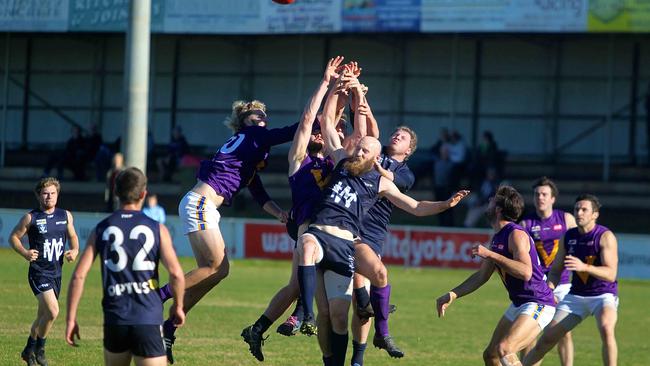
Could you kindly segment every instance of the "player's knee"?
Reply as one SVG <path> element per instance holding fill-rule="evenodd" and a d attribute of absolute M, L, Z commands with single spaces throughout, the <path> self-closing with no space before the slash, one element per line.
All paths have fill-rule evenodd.
<path fill-rule="evenodd" d="M 604 341 L 615 338 L 615 332 L 614 325 L 611 323 L 604 323 L 599 326 L 599 330 L 602 340 Z"/>
<path fill-rule="evenodd" d="M 347 312 L 334 311 L 330 313 L 330 319 L 332 326 L 332 328 L 336 333 L 343 334 L 347 332 L 347 328 L 348 316 Z"/>
<path fill-rule="evenodd" d="M 223 279 L 227 277 L 230 273 L 230 262 L 226 260 L 222 262 L 221 265 L 217 271 L 218 275 L 219 273 L 219 278 Z"/>
<path fill-rule="evenodd" d="M 388 283 L 388 276 L 386 267 L 384 265 L 380 265 L 374 271 L 376 286 L 381 287 L 385 287 Z"/>
<path fill-rule="evenodd" d="M 58 306 L 51 306 L 53 307 L 48 307 L 48 308 L 44 315 L 47 321 L 53 321 L 57 318 L 59 314 L 59 310 Z"/>

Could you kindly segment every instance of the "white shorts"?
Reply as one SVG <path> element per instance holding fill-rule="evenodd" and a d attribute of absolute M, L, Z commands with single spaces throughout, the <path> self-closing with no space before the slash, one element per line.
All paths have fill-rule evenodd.
<path fill-rule="evenodd" d="M 353 283 L 352 278 L 341 275 L 330 270 L 325 270 L 323 277 L 326 294 L 328 300 L 335 299 L 343 299 L 351 302 L 353 290 Z"/>
<path fill-rule="evenodd" d="M 617 310 L 619 301 L 618 297 L 610 293 L 605 293 L 605 294 L 594 296 L 582 296 L 571 294 L 567 294 L 557 308 L 558 312 L 563 312 L 576 315 L 582 319 L 601 311 L 604 306 L 609 306 L 616 310 Z"/>
<path fill-rule="evenodd" d="M 556 287 L 553 291 L 554 296 L 557 300 L 558 304 L 562 301 L 569 292 L 571 288 L 571 283 L 564 283 L 566 284 L 561 284 Z"/>
<path fill-rule="evenodd" d="M 191 191 L 189 191 L 182 199 L 178 206 L 179 216 L 183 225 L 184 235 L 192 232 L 217 228 L 220 220 L 220 215 L 214 203 L 203 196 Z"/>
<path fill-rule="evenodd" d="M 504 314 L 505 318 L 512 322 L 514 322 L 517 317 L 524 315 L 529 315 L 534 319 L 542 330 L 551 322 L 555 313 L 555 307 L 540 304 L 533 302 L 527 302 L 518 307 L 511 303 L 511 304 Z"/>

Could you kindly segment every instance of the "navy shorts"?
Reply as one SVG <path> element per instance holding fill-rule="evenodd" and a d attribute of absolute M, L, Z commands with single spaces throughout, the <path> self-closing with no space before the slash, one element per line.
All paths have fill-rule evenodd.
<path fill-rule="evenodd" d="M 166 354 L 162 333 L 162 325 L 108 325 L 104 324 L 104 336 L 103 345 L 106 350 L 113 353 L 121 353 L 129 351 L 134 355 L 147 358 L 163 356 Z"/>
<path fill-rule="evenodd" d="M 366 233 L 362 233 L 361 238 L 361 243 L 366 244 L 379 256 L 381 256 L 383 251 L 383 247 L 387 236 L 387 232 L 385 232 L 381 235 L 371 235 Z"/>
<path fill-rule="evenodd" d="M 353 241 L 347 240 L 330 234 L 315 228 L 310 228 L 305 232 L 316 237 L 323 251 L 323 259 L 318 264 L 319 268 L 326 270 L 330 270 L 340 275 L 352 278 L 354 274 L 354 250 Z"/>
<path fill-rule="evenodd" d="M 36 296 L 40 294 L 49 290 L 53 290 L 57 300 L 59 297 L 61 285 L 61 276 L 54 276 L 30 271 L 28 275 L 28 281 L 34 295 Z"/>

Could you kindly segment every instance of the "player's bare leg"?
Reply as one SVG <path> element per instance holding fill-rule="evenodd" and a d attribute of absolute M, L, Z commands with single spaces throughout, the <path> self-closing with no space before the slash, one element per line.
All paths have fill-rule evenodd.
<path fill-rule="evenodd" d="M 564 336 L 568 332 L 570 331 L 581 322 L 581 317 L 558 310 L 556 313 L 554 318 L 548 326 L 546 326 L 542 335 L 538 340 L 534 348 L 528 353 L 526 355 L 522 363 L 529 366 L 540 365 L 543 358 Z"/>
<path fill-rule="evenodd" d="M 323 361 L 326 365 L 332 362 L 332 354 L 330 342 L 331 320 L 330 322 L 329 305 L 325 289 L 323 273 L 320 269 L 316 274 L 316 285 L 315 296 L 318 312 L 316 319 L 317 325 L 320 330 L 317 335 L 319 344 L 323 357 Z"/>
<path fill-rule="evenodd" d="M 617 363 L 617 355 L 618 353 L 617 344 L 615 336 L 615 326 L 617 322 L 617 312 L 615 308 L 608 306 L 603 306 L 601 310 L 595 314 L 596 321 L 602 342 L 602 352 L 603 364 L 609 366 L 615 366 Z"/>
<path fill-rule="evenodd" d="M 127 352 L 117 353 L 110 352 L 104 349 L 104 362 L 106 366 L 129 366 L 131 363 L 132 356 L 131 352 Z"/>

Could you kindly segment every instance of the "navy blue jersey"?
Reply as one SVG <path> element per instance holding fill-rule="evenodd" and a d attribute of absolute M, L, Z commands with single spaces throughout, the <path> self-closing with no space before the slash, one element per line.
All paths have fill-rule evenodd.
<path fill-rule="evenodd" d="M 34 249 L 39 252 L 38 257 L 35 261 L 30 262 L 30 273 L 37 273 L 57 277 L 61 276 L 63 260 L 63 255 L 68 238 L 67 233 L 67 213 L 65 209 L 55 208 L 52 214 L 48 214 L 39 209 L 30 210 L 31 220 L 27 232 L 29 243 L 29 250 Z"/>
<path fill-rule="evenodd" d="M 159 286 L 158 277 L 158 266 L 160 255 L 160 224 L 139 211 L 118 210 L 98 224 L 95 230 L 97 252 L 100 256 L 103 286 L 103 298 L 102 302 L 105 320 L 105 325 L 157 325 L 162 324 L 162 318 L 163 306 L 157 290 Z"/>
<path fill-rule="evenodd" d="M 343 159 L 337 165 L 332 173 L 330 182 L 323 192 L 322 198 L 313 218 L 312 223 L 324 225 L 336 226 L 348 230 L 355 236 L 360 236 L 360 221 L 372 206 L 378 200 L 379 183 L 381 176 L 375 169 L 359 176 L 351 176 L 344 167 L 344 163 L 349 159 Z"/>
<path fill-rule="evenodd" d="M 363 218 L 361 232 L 362 241 L 370 245 L 376 251 L 380 254 L 385 240 L 393 208 L 393 204 L 386 198 L 382 198 L 377 201 Z M 405 162 L 400 162 L 393 159 L 383 152 L 380 157 L 380 163 L 383 168 L 393 172 L 394 176 L 393 182 L 402 193 L 407 192 L 413 185 L 415 181 L 414 175 Z"/>

